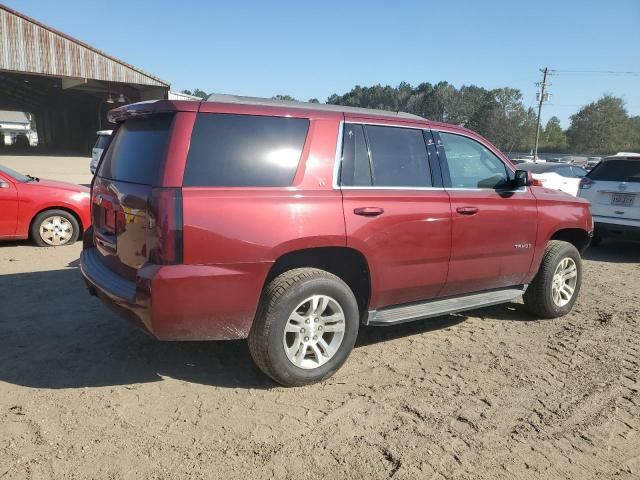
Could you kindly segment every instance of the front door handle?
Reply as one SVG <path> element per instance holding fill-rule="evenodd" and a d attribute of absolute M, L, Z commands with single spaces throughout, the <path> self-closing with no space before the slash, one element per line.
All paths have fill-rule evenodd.
<path fill-rule="evenodd" d="M 360 207 L 354 209 L 354 214 L 362 216 L 371 217 L 377 216 L 382 214 L 383 212 L 384 214 L 384 209 L 379 207 Z"/>
<path fill-rule="evenodd" d="M 478 213 L 480 208 L 476 207 L 467 206 L 465 207 L 458 207 L 456 210 L 459 214 L 464 215 L 474 215 Z"/>

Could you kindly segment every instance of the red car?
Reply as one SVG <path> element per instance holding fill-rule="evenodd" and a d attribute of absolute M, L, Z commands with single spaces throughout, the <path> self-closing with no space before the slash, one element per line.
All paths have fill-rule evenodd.
<path fill-rule="evenodd" d="M 38 246 L 58 246 L 71 244 L 81 237 L 83 230 L 90 225 L 89 188 L 69 183 L 42 179 L 19 173 L 0 164 L 0 240 L 31 238 Z"/>
<path fill-rule="evenodd" d="M 251 355 L 262 370 L 282 385 L 301 385 L 326 379 L 342 365 L 354 345 L 359 324 L 385 326 L 514 300 L 522 295 L 529 310 L 539 317 L 556 317 L 569 313 L 579 293 L 582 272 L 580 252 L 588 246 L 593 228 L 588 202 L 534 185 L 525 171 L 516 171 L 507 158 L 486 140 L 471 131 L 408 114 L 335 106 L 221 96 L 204 102 L 157 101 L 130 105 L 111 111 L 111 119 L 119 124 L 92 184 L 92 229 L 85 234 L 80 268 L 91 292 L 159 340 L 219 340 L 248 338 Z"/>

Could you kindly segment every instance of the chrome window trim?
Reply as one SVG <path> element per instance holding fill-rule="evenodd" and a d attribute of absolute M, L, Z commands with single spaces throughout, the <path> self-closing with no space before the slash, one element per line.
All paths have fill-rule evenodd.
<path fill-rule="evenodd" d="M 449 188 L 445 188 L 445 190 L 452 191 L 473 191 L 484 192 L 509 193 L 522 193 L 527 192 L 527 187 L 523 187 L 519 189 L 511 190 L 501 190 L 489 188 L 468 188 L 458 187 L 454 188 L 453 187 Z"/>
<path fill-rule="evenodd" d="M 343 186 L 339 189 L 346 190 L 386 190 L 409 191 L 428 191 L 430 190 L 437 191 L 447 190 L 443 187 L 413 187 L 391 186 L 384 187 L 382 186 Z"/>
<path fill-rule="evenodd" d="M 388 126 L 398 128 L 406 128 L 429 132 L 434 131 L 453 134 L 463 136 L 477 142 L 496 156 L 504 164 L 506 168 L 515 173 L 515 170 L 511 170 L 501 157 L 495 154 L 492 149 L 470 136 L 463 133 L 453 133 L 432 128 L 411 126 L 385 123 L 352 121 L 341 120 L 339 125 L 333 171 L 333 177 L 332 188 L 335 190 L 377 190 L 400 191 L 467 191 L 490 192 L 513 193 L 525 193 L 528 191 L 527 187 L 514 190 L 505 190 L 501 191 L 489 188 L 465 188 L 443 187 L 425 187 L 379 186 L 340 186 L 338 182 L 339 173 L 342 161 L 343 136 L 345 123 L 359 125 Z"/>
<path fill-rule="evenodd" d="M 343 137 L 343 133 L 345 121 L 341 120 L 339 124 L 337 140 L 336 145 L 336 150 L 334 162 L 333 173 L 333 180 L 332 185 L 333 189 L 340 189 L 340 186 L 338 184 L 338 180 L 339 172 L 341 167 L 342 159 Z"/>

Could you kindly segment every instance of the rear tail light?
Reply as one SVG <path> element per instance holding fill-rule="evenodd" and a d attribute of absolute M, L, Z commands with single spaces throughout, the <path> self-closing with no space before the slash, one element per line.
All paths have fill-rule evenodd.
<path fill-rule="evenodd" d="M 148 228 L 156 232 L 157 244 L 150 248 L 149 257 L 151 262 L 159 265 L 180 264 L 183 260 L 183 243 L 182 192 L 181 188 L 161 188 L 153 187 L 149 199 L 149 223 Z"/>
<path fill-rule="evenodd" d="M 594 181 L 587 177 L 583 177 L 580 181 L 579 188 L 582 189 L 589 189 L 594 183 Z"/>
<path fill-rule="evenodd" d="M 539 178 L 535 176 L 532 175 L 531 180 L 532 178 L 531 185 L 534 186 L 544 187 L 543 181 Z"/>

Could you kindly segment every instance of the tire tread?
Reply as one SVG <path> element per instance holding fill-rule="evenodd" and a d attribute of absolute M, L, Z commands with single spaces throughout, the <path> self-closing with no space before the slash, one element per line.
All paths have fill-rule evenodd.
<path fill-rule="evenodd" d="M 253 324 L 248 337 L 248 346 L 254 361 L 259 368 L 277 382 L 282 383 L 275 376 L 275 368 L 268 352 L 268 344 L 271 330 L 276 319 L 271 313 L 276 307 L 284 295 L 291 289 L 301 282 L 312 279 L 321 278 L 329 279 L 343 284 L 348 288 L 340 278 L 326 271 L 315 268 L 296 268 L 283 273 L 271 281 L 264 290 Z M 304 382 L 295 382 L 290 385 L 304 385 Z M 331 376 L 331 372 L 319 381 Z"/>

